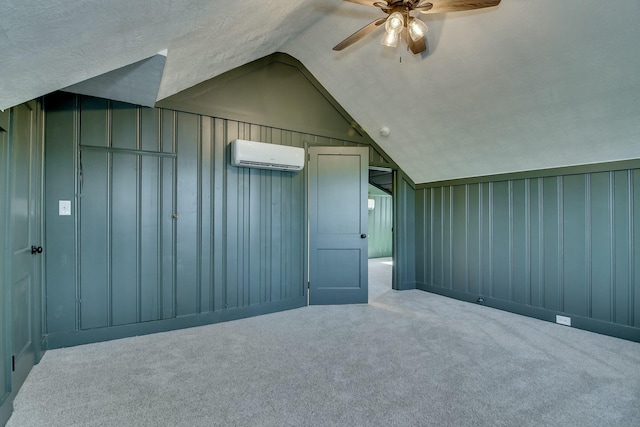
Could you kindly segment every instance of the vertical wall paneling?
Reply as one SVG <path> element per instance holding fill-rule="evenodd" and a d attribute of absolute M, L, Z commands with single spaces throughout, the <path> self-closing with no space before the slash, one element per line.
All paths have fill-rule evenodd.
<path fill-rule="evenodd" d="M 467 205 L 467 225 L 468 229 L 465 243 L 468 249 L 467 256 L 468 261 L 467 274 L 468 288 L 464 291 L 479 294 L 480 292 L 482 270 L 480 241 L 481 225 L 480 185 L 476 184 L 467 185 L 468 190 Z"/>
<path fill-rule="evenodd" d="M 467 287 L 468 265 L 468 251 L 467 242 L 468 230 L 467 221 L 468 203 L 467 192 L 468 190 L 466 186 L 451 187 L 450 209 L 451 215 L 451 240 L 450 251 L 451 257 L 450 270 L 452 289 L 466 291 Z M 464 206 L 464 209 L 453 209 L 453 206 Z"/>
<path fill-rule="evenodd" d="M 565 292 L 564 261 L 563 263 L 565 241 L 564 230 L 564 176 L 558 176 L 557 180 L 558 214 L 557 221 L 558 251 L 559 256 L 558 265 L 558 277 L 557 279 L 559 284 L 557 288 L 558 292 L 558 302 L 559 310 L 564 311 L 565 309 L 565 305 L 564 296 Z"/>
<path fill-rule="evenodd" d="M 200 260 L 199 235 L 199 217 L 198 212 L 200 200 L 199 196 L 201 179 L 199 155 L 199 116 L 185 113 L 178 113 L 177 122 L 176 137 L 179 142 L 177 153 L 177 211 L 178 217 L 175 222 L 177 226 L 176 257 L 176 281 L 181 284 L 176 290 L 176 312 L 177 316 L 196 313 L 198 302 L 198 289 Z"/>
<path fill-rule="evenodd" d="M 543 179 L 543 195 L 544 211 L 543 215 L 544 261 L 545 270 L 544 285 L 544 306 L 553 310 L 561 310 L 559 298 L 560 286 L 559 276 L 560 272 L 561 255 L 558 251 L 560 242 L 560 236 L 558 235 L 560 218 L 560 207 L 558 203 L 559 198 L 558 193 L 558 177 L 547 177 Z"/>
<path fill-rule="evenodd" d="M 530 220 L 526 226 L 530 239 L 528 263 L 530 267 L 530 273 L 529 277 L 531 285 L 530 290 L 530 304 L 535 307 L 540 307 L 542 304 L 543 270 L 542 243 L 542 203 L 541 199 L 542 193 L 541 179 L 528 179 L 530 193 L 528 214 Z"/>
<path fill-rule="evenodd" d="M 493 221 L 491 205 L 492 199 L 492 183 L 482 183 L 481 186 L 481 215 L 482 219 L 481 224 L 481 236 L 484 238 L 480 241 L 482 245 L 481 252 L 483 254 L 482 263 L 482 285 L 479 294 L 486 296 L 492 295 L 492 281 L 493 283 L 492 273 L 493 269 L 491 267 L 493 263 L 492 238 L 493 233 L 492 226 Z"/>
<path fill-rule="evenodd" d="M 79 189 L 75 188 L 82 179 L 81 175 L 76 181 L 76 167 L 80 162 L 78 156 L 77 143 L 80 133 L 77 123 L 78 118 L 77 99 L 69 94 L 58 94 L 45 100 L 47 115 L 45 130 L 45 178 L 44 183 L 46 224 L 45 237 L 47 248 L 45 259 L 45 266 L 47 290 L 45 297 L 46 301 L 46 324 L 48 333 L 58 333 L 78 329 L 80 320 L 78 307 L 80 298 L 76 265 L 79 246 L 76 242 L 78 235 L 76 227 Z M 74 216 L 58 216 L 58 200 L 67 200 L 71 202 L 71 210 Z M 96 127 L 100 127 L 102 114 L 99 118 Z"/>
<path fill-rule="evenodd" d="M 593 292 L 592 283 L 592 250 L 592 235 L 591 231 L 592 225 L 591 208 L 592 204 L 591 195 L 591 174 L 585 174 L 585 186 L 584 190 L 585 204 L 585 227 L 584 231 L 585 235 L 585 245 L 584 249 L 585 263 L 585 275 L 586 279 L 585 288 L 585 296 L 587 317 L 593 317 L 592 302 L 592 296 Z"/>
<path fill-rule="evenodd" d="M 11 375 L 10 366 L 11 350 L 7 343 L 11 333 L 8 320 L 11 308 L 9 303 L 8 292 L 11 274 L 9 261 L 10 257 L 9 223 L 11 199 L 10 197 L 11 155 L 9 135 L 10 109 L 0 113 L 0 423 L 4 423 L 9 418 L 12 408 L 12 403 L 9 399 L 11 392 Z"/>
<path fill-rule="evenodd" d="M 108 261 L 110 260 L 109 237 L 110 232 L 108 219 L 110 186 L 109 178 L 110 162 L 108 153 L 98 151 L 82 150 L 81 155 L 81 181 L 79 199 L 80 215 L 80 251 L 81 255 L 79 268 L 80 288 L 80 325 L 82 329 L 86 329 L 109 326 L 109 304 L 111 295 L 109 287 L 111 270 Z"/>
<path fill-rule="evenodd" d="M 234 138 L 257 139 L 272 143 L 304 147 L 310 144 L 346 144 L 342 141 L 246 123 L 167 110 L 144 108 L 67 94 L 48 96 L 47 121 L 46 135 L 49 216 L 46 221 L 61 222 L 66 218 L 56 216 L 58 199 L 73 198 L 73 186 L 78 182 L 78 211 L 73 213 L 66 235 L 75 235 L 74 218 L 78 225 L 77 266 L 73 255 L 55 268 L 48 269 L 48 322 L 50 347 L 98 340 L 102 337 L 126 336 L 137 331 L 169 329 L 176 325 L 192 325 L 305 305 L 306 287 L 306 174 L 231 167 L 228 145 Z M 415 195 L 410 184 L 403 179 L 400 193 L 404 195 L 402 233 L 414 236 Z M 404 245 L 401 257 L 402 287 L 415 286 L 414 238 Z M 64 247 L 54 230 L 49 230 L 53 245 Z M 74 174 L 73 160 L 73 151 L 79 153 L 78 169 Z M 74 295 L 78 288 L 78 308 Z"/>
<path fill-rule="evenodd" d="M 139 240 L 139 285 L 140 315 L 138 321 L 146 321 L 159 319 L 161 297 L 160 299 L 161 268 L 162 264 L 161 253 L 162 244 L 160 240 L 162 216 L 160 207 L 161 199 L 161 158 L 153 156 L 139 156 L 139 165 L 138 178 L 140 182 L 139 213 L 139 228 L 138 232 Z"/>
<path fill-rule="evenodd" d="M 453 283 L 452 284 L 453 267 L 453 217 L 452 219 L 453 212 L 452 208 L 453 188 L 452 186 L 445 186 L 443 193 L 443 201 L 442 205 L 443 211 L 442 216 L 444 223 L 442 244 L 443 242 L 443 281 L 451 290 Z"/>
<path fill-rule="evenodd" d="M 529 257 L 530 237 L 528 224 L 530 223 L 529 212 L 529 202 L 530 198 L 529 187 L 529 180 L 516 180 L 510 182 L 510 234 L 510 255 L 511 263 L 509 285 L 510 300 L 523 304 L 530 304 L 530 280 Z"/>
<path fill-rule="evenodd" d="M 239 268 L 239 247 L 238 243 L 240 239 L 238 231 L 241 224 L 238 217 L 239 205 L 239 199 L 238 195 L 240 190 L 239 181 L 244 169 L 229 167 L 227 169 L 227 190 L 226 207 L 227 211 L 226 215 L 227 221 L 226 225 L 227 243 L 226 248 L 227 256 L 225 304 L 224 308 L 234 308 L 238 306 L 238 296 L 239 280 L 238 276 Z M 228 127 L 228 136 L 229 140 L 240 138 L 237 122 L 229 122 Z"/>
<path fill-rule="evenodd" d="M 226 198 L 226 175 L 225 171 L 227 163 L 226 159 L 225 150 L 226 142 L 228 138 L 226 131 L 225 120 L 215 118 L 213 124 L 214 128 L 213 139 L 213 193 L 212 198 L 213 208 L 212 224 L 224 224 L 227 222 L 226 217 L 226 211 L 224 208 L 224 201 Z M 212 299 L 213 311 L 219 311 L 225 308 L 226 288 L 221 285 L 224 281 L 226 277 L 226 232 L 221 226 L 214 226 L 213 233 L 213 288 Z"/>
<path fill-rule="evenodd" d="M 177 220 L 173 216 L 176 211 L 175 200 L 175 190 L 176 162 L 174 158 L 160 157 L 160 164 L 161 168 L 160 172 L 159 195 L 160 201 L 159 224 L 160 229 L 158 238 L 160 243 L 160 258 L 159 262 L 160 286 L 159 292 L 160 300 L 160 319 L 168 319 L 175 316 L 175 258 L 175 246 L 176 224 Z"/>
<path fill-rule="evenodd" d="M 213 118 L 201 117 L 201 134 L 199 150 L 199 177 L 200 181 L 198 195 L 199 202 L 198 215 L 200 232 L 198 236 L 199 251 L 200 255 L 198 261 L 200 265 L 199 270 L 198 293 L 198 313 L 213 311 L 212 299 L 213 295 L 213 265 L 213 198 L 214 190 L 213 175 L 214 160 L 213 155 L 214 151 L 213 144 Z"/>
<path fill-rule="evenodd" d="M 85 124 L 91 123 L 91 125 L 80 126 L 80 123 L 77 123 L 80 134 L 80 139 L 84 145 L 88 145 L 102 147 L 108 147 L 111 143 L 108 129 L 111 125 L 110 120 L 110 116 L 109 101 L 98 98 L 84 97 L 78 99 L 78 113 Z M 51 101 L 56 102 L 56 98 L 50 98 Z M 68 110 L 57 109 L 59 112 Z M 64 99 L 60 94 L 58 98 Z M 54 107 L 62 107 L 62 105 L 57 105 Z"/>
<path fill-rule="evenodd" d="M 433 190 L 418 193 L 425 193 L 423 197 L 425 201 L 424 210 L 422 214 L 426 216 L 426 217 L 417 216 L 423 224 L 423 229 L 425 232 L 423 242 L 424 246 L 423 253 L 424 251 L 424 256 L 422 260 L 418 260 L 417 262 L 423 262 L 427 263 L 425 270 L 425 277 L 424 281 L 428 283 L 433 283 L 433 273 L 434 269 L 433 254 L 433 232 L 434 228 L 432 223 L 433 219 Z"/>
<path fill-rule="evenodd" d="M 628 185 L 628 224 L 629 228 L 628 239 L 628 297 L 627 301 L 628 313 L 629 318 L 627 323 L 631 326 L 635 325 L 634 307 L 633 303 L 634 299 L 634 291 L 635 261 L 634 232 L 634 186 L 633 173 L 632 169 L 627 171 Z"/>
<path fill-rule="evenodd" d="M 402 172 L 398 171 L 394 177 L 394 188 L 393 193 L 396 200 L 395 209 L 393 213 L 395 234 L 394 245 L 394 267 L 393 271 L 394 277 L 394 285 L 396 290 L 411 289 L 415 289 L 416 280 L 415 255 L 416 242 L 417 242 L 415 233 L 416 227 L 416 218 L 415 214 L 416 210 L 416 196 L 415 191 L 411 185 L 405 178 Z"/>
<path fill-rule="evenodd" d="M 591 260 L 591 303 L 590 310 L 592 318 L 608 322 L 613 320 L 611 308 L 611 290 L 613 286 L 611 262 L 613 255 L 611 228 L 611 207 L 613 203 L 610 180 L 611 176 L 609 172 L 591 173 L 589 184 L 590 189 L 589 198 L 591 202 L 589 213 L 591 220 L 589 231 L 591 238 L 590 254 Z"/>
<path fill-rule="evenodd" d="M 558 313 L 571 317 L 576 326 L 640 341 L 640 280 L 638 276 L 640 243 L 640 173 L 636 168 L 603 172 L 599 171 L 562 175 L 449 185 L 436 185 L 416 190 L 416 220 L 420 225 L 416 230 L 416 262 L 426 264 L 416 267 L 418 288 L 473 301 L 482 296 L 486 298 L 485 304 L 550 320 Z M 453 282 L 446 274 L 453 261 Z"/>
<path fill-rule="evenodd" d="M 615 323 L 630 325 L 629 299 L 630 277 L 629 278 L 630 258 L 629 242 L 630 238 L 630 219 L 629 214 L 630 210 L 629 203 L 632 189 L 629 186 L 628 171 L 616 171 L 614 174 L 614 212 L 615 254 L 615 268 L 614 305 Z"/>
<path fill-rule="evenodd" d="M 110 178 L 111 198 L 109 205 L 109 228 L 110 232 L 106 240 L 108 246 L 110 262 L 110 270 L 109 274 L 111 295 L 109 299 L 111 301 L 110 314 L 112 325 L 128 324 L 138 321 L 138 269 L 139 263 L 138 252 L 138 202 L 140 195 L 138 191 L 138 156 L 126 154 L 115 153 L 111 155 L 112 162 Z M 91 241 L 86 244 L 92 245 Z"/>
<path fill-rule="evenodd" d="M 633 223 L 633 241 L 632 250 L 633 258 L 632 283 L 631 292 L 633 297 L 628 302 L 633 305 L 633 310 L 629 310 L 633 313 L 633 327 L 640 327 L 640 173 L 637 169 L 632 171 L 632 183 L 633 193 L 632 197 L 633 201 L 632 213 Z"/>
<path fill-rule="evenodd" d="M 511 208 L 510 203 L 510 182 L 502 181 L 500 182 L 494 182 L 492 186 L 492 207 L 491 211 L 492 221 L 492 263 L 490 266 L 492 273 L 491 291 L 490 296 L 494 298 L 505 300 L 509 300 L 509 291 L 511 255 L 510 246 L 510 212 Z"/>
<path fill-rule="evenodd" d="M 563 311 L 583 316 L 588 316 L 587 295 L 587 289 L 588 279 L 586 275 L 587 271 L 587 260 L 585 254 L 587 235 L 585 231 L 587 227 L 585 212 L 588 212 L 586 193 L 587 183 L 585 175 L 574 175 L 565 177 L 563 181 L 564 186 L 563 193 L 563 239 L 564 245 L 562 265 L 564 278 L 563 282 Z"/>
<path fill-rule="evenodd" d="M 392 196 L 388 195 L 373 194 L 369 194 L 369 199 L 374 199 L 374 208 L 368 211 L 368 252 L 369 258 L 388 257 L 392 256 L 392 201 Z M 417 201 L 417 206 L 421 203 Z"/>
<path fill-rule="evenodd" d="M 426 205 L 426 192 L 422 191 L 420 192 L 416 192 L 416 198 L 415 202 L 416 208 L 416 217 L 422 220 L 416 222 L 416 235 L 420 237 L 416 243 L 415 256 L 417 261 L 416 264 L 416 281 L 428 282 L 426 272 L 429 263 L 425 259 L 428 247 L 426 242 L 427 237 L 425 221 L 429 218 L 425 213 Z M 369 210 L 369 240 L 372 236 L 372 224 L 376 227 L 378 226 L 377 221 L 375 224 L 372 220 L 373 215 L 372 210 Z M 369 258 L 373 258 L 372 253 L 372 244 L 370 239 L 369 244 Z M 369 199 L 372 199 L 371 188 L 371 183 L 370 186 Z M 376 205 L 379 203 L 376 199 Z"/>
<path fill-rule="evenodd" d="M 110 125 L 111 123 L 111 131 L 110 136 L 111 142 L 110 146 L 114 148 L 119 148 L 133 150 L 139 149 L 137 136 L 138 114 L 139 109 L 132 105 L 110 100 L 111 106 L 109 110 L 111 114 Z"/>
<path fill-rule="evenodd" d="M 160 281 L 159 297 L 160 319 L 174 318 L 175 314 L 175 296 L 176 268 L 175 263 L 176 241 L 175 237 L 178 218 L 173 217 L 177 210 L 175 194 L 177 190 L 176 178 L 176 158 L 160 157 L 160 181 L 159 186 L 160 210 L 159 215 L 160 267 L 159 271 Z M 177 120 L 177 113 L 172 111 L 160 110 L 159 139 L 159 145 L 162 153 L 175 153 Z"/>
<path fill-rule="evenodd" d="M 249 202 L 248 210 L 249 218 L 249 232 L 247 237 L 248 243 L 246 247 L 248 251 L 248 267 L 249 271 L 248 284 L 249 288 L 248 290 L 249 296 L 248 301 L 249 305 L 256 305 L 262 303 L 261 292 L 261 275 L 260 265 L 261 242 L 263 231 L 260 225 L 262 206 L 264 206 L 261 200 L 262 194 L 260 187 L 262 179 L 266 172 L 261 170 L 253 170 L 250 175 L 248 196 Z"/>
<path fill-rule="evenodd" d="M 434 283 L 445 284 L 444 274 L 443 270 L 444 266 L 444 233 L 445 227 L 443 217 L 443 199 L 444 195 L 443 188 L 434 188 L 432 196 L 433 204 L 432 208 L 433 228 L 434 231 L 431 250 L 433 254 L 433 263 L 434 275 L 433 279 Z"/>

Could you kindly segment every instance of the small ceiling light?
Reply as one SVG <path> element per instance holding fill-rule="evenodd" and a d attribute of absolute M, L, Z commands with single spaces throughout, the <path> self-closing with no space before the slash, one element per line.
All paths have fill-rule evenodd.
<path fill-rule="evenodd" d="M 402 13 L 396 11 L 396 12 L 390 14 L 385 23 L 385 29 L 387 33 L 392 34 L 398 35 L 402 30 L 404 26 L 404 17 Z"/>
<path fill-rule="evenodd" d="M 388 47 L 396 47 L 398 43 L 399 38 L 399 34 L 395 34 L 387 32 L 385 32 L 382 39 L 381 40 L 381 44 Z"/>
<path fill-rule="evenodd" d="M 409 34 L 412 40 L 416 42 L 425 36 L 428 29 L 427 25 L 421 20 L 416 18 L 411 18 L 410 23 L 409 21 L 408 28 Z"/>

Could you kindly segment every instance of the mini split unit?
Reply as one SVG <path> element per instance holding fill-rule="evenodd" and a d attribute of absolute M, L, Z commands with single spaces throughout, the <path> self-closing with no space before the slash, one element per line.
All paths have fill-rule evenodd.
<path fill-rule="evenodd" d="M 303 169 L 305 161 L 305 150 L 302 148 L 266 143 L 236 139 L 231 142 L 231 163 L 233 166 L 287 171 L 299 171 Z"/>

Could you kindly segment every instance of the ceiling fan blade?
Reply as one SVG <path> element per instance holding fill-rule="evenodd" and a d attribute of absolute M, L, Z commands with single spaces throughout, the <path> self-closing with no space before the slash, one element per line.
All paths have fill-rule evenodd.
<path fill-rule="evenodd" d="M 417 10 L 423 13 L 425 13 L 429 10 L 433 8 L 433 4 L 427 0 L 423 0 L 413 7 L 414 10 Z"/>
<path fill-rule="evenodd" d="M 419 40 L 414 42 L 409 35 L 407 29 L 405 28 L 402 33 L 402 37 L 406 42 L 409 48 L 413 54 L 418 54 L 424 52 L 427 48 L 426 41 L 426 37 L 421 37 Z"/>
<path fill-rule="evenodd" d="M 381 1 L 377 1 L 372 5 L 379 8 L 384 11 L 387 11 L 392 9 L 392 7 L 388 5 L 388 3 Z"/>
<path fill-rule="evenodd" d="M 374 4 L 376 3 L 380 0 L 344 0 L 346 1 L 361 5 L 365 6 L 376 7 L 378 7 Z"/>
<path fill-rule="evenodd" d="M 501 0 L 429 0 L 419 4 L 417 8 L 421 13 L 426 13 L 430 14 L 437 13 L 443 13 L 464 11 L 496 6 L 500 3 Z M 424 9 L 420 8 L 420 4 L 425 4 L 431 3 L 434 5 L 429 9 Z"/>
<path fill-rule="evenodd" d="M 368 24 L 351 35 L 334 47 L 333 50 L 340 51 L 358 41 L 374 30 L 381 25 L 386 21 L 387 17 L 376 19 L 376 20 Z"/>

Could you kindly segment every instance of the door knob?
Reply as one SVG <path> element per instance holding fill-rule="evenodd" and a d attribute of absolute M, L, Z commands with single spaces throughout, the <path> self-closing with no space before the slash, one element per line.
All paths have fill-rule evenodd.
<path fill-rule="evenodd" d="M 31 254 L 39 254 L 43 252 L 43 248 L 40 246 L 31 246 Z"/>
<path fill-rule="evenodd" d="M 366 234 L 362 234 L 359 236 L 363 239 L 364 239 L 368 236 Z"/>

